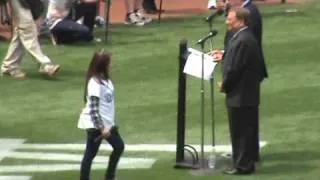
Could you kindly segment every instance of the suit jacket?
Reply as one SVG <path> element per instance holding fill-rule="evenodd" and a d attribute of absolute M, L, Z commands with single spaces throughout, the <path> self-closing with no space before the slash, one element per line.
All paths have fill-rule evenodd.
<path fill-rule="evenodd" d="M 265 62 L 264 55 L 262 47 L 262 17 L 260 12 L 256 6 L 252 3 L 249 3 L 245 6 L 244 7 L 250 11 L 250 13 L 248 19 L 248 27 L 252 32 L 255 38 L 258 43 L 262 61 L 263 61 L 262 65 L 261 69 L 262 68 L 261 74 L 260 76 L 261 80 L 268 77 L 268 74 Z M 227 31 L 225 35 L 224 44 L 224 46 L 225 52 L 228 48 L 229 41 L 233 35 L 233 32 L 229 31 Z"/>
<path fill-rule="evenodd" d="M 228 49 L 225 55 L 223 66 L 223 77 L 222 86 L 225 91 L 226 95 L 226 103 L 228 107 L 258 107 L 260 100 L 260 75 L 262 70 L 261 67 L 262 61 L 258 44 L 251 31 L 248 28 L 235 34 L 230 40 Z"/>

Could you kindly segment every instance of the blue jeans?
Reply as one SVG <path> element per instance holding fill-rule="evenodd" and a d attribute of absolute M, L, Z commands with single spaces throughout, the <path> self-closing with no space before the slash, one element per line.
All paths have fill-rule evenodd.
<path fill-rule="evenodd" d="M 80 180 L 89 180 L 90 178 L 90 173 L 92 162 L 98 151 L 101 143 L 102 139 L 97 140 L 95 139 L 101 135 L 100 131 L 99 131 L 95 129 L 90 129 L 88 130 L 87 131 L 87 140 L 86 149 L 81 164 L 80 176 Z M 105 180 L 114 180 L 116 171 L 117 165 L 122 154 L 124 150 L 124 143 L 118 131 L 113 132 L 115 133 L 111 133 L 111 136 L 104 139 L 112 146 L 113 150 L 109 157 L 108 167 L 107 168 L 105 176 Z"/>
<path fill-rule="evenodd" d="M 91 41 L 93 40 L 93 36 L 92 31 L 89 30 L 89 28 L 83 25 L 79 24 L 74 21 L 70 19 L 64 19 L 54 26 L 54 28 L 50 30 L 56 38 L 57 44 L 69 44 L 73 43 L 77 41 Z"/>

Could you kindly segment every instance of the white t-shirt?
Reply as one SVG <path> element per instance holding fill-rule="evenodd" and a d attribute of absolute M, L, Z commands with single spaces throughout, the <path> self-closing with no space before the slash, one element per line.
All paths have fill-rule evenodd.
<path fill-rule="evenodd" d="M 104 127 L 109 128 L 115 125 L 115 117 L 114 119 L 115 114 L 114 93 L 114 88 L 113 83 L 109 80 L 103 80 L 101 85 L 99 82 L 96 78 L 92 77 L 91 79 L 90 77 L 87 87 L 87 102 L 85 107 L 82 111 L 79 118 L 78 124 L 78 128 L 82 129 L 86 129 L 95 128 L 93 121 L 91 118 L 90 113 L 90 107 L 91 102 L 89 97 L 94 96 L 99 97 L 99 113 L 103 122 Z"/>

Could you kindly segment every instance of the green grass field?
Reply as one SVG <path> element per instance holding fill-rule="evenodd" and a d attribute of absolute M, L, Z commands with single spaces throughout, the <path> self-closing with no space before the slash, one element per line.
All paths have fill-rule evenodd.
<path fill-rule="evenodd" d="M 24 60 L 21 68 L 28 74 L 28 79 L 20 80 L 4 77 L 0 79 L 1 88 L 0 113 L 0 138 L 25 139 L 27 144 L 38 143 L 45 144 L 60 143 L 85 143 L 85 133 L 76 127 L 79 113 L 83 105 L 82 101 L 84 77 L 90 58 L 96 49 L 104 47 L 113 53 L 112 78 L 115 84 L 117 103 L 117 118 L 122 136 L 127 144 L 175 144 L 176 140 L 178 44 L 181 39 L 186 38 L 190 46 L 199 49 L 194 43 L 208 33 L 208 27 L 204 21 L 205 13 L 193 16 L 169 19 L 140 28 L 121 25 L 111 25 L 111 43 L 107 45 L 101 44 L 82 44 L 74 46 L 53 46 L 45 39 L 41 40 L 44 52 L 63 67 L 55 79 L 46 79 L 38 74 L 36 65 L 28 55 Z M 143 152 L 125 152 L 124 157 L 141 157 L 158 159 L 150 169 L 119 169 L 118 180 L 179 180 L 208 179 L 289 180 L 318 180 L 320 175 L 320 151 L 319 136 L 320 102 L 318 98 L 320 90 L 320 66 L 318 61 L 320 57 L 320 21 L 319 17 L 320 3 L 314 2 L 303 5 L 286 5 L 268 6 L 261 8 L 264 18 L 264 49 L 270 77 L 262 84 L 261 126 L 261 139 L 269 143 L 262 150 L 262 164 L 255 175 L 250 176 L 232 177 L 224 175 L 219 171 L 207 176 L 194 176 L 187 170 L 177 170 L 173 168 L 175 161 L 175 153 Z M 187 89 L 187 126 L 186 143 L 200 144 L 200 80 L 188 76 Z M 1 167 L 9 165 L 44 164 L 56 164 L 61 162 L 54 161 L 17 159 L 8 157 L 0 161 L 0 175 L 21 175 L 32 176 L 32 180 L 65 180 L 78 179 L 79 171 L 37 172 L 1 172 Z M 223 95 L 215 91 L 216 144 L 229 144 L 229 135 Z M 211 143 L 209 85 L 206 81 L 206 145 Z M 225 27 L 222 16 L 212 24 L 219 32 L 215 40 L 215 47 L 222 48 Z M 103 179 L 104 170 L 93 170 L 92 179 Z M 3 58 L 7 49 L 8 42 L 0 42 L 0 57 Z M 17 149 L 17 152 L 43 152 L 43 150 L 30 150 Z M 287 9 L 298 8 L 297 13 L 283 13 Z M 220 79 L 220 66 L 216 72 L 216 81 Z M 103 39 L 103 31 L 98 29 L 96 34 Z M 73 154 L 81 155 L 82 150 L 75 151 L 69 150 Z M 57 153 L 61 150 L 45 150 L 45 152 Z M 105 151 L 98 155 L 109 155 Z"/>

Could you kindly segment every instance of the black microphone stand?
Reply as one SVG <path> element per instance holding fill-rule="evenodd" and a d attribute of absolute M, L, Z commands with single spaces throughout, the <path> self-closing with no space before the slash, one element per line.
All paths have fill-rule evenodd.
<path fill-rule="evenodd" d="M 204 118 L 204 84 L 204 45 L 205 41 L 201 41 L 200 44 L 202 53 L 201 56 L 201 88 L 200 92 L 201 100 L 201 155 L 200 153 L 201 157 L 200 168 L 203 169 L 205 168 L 205 164 L 204 147 L 204 123 L 205 125 Z"/>
<path fill-rule="evenodd" d="M 199 40 L 197 44 L 199 44 L 201 47 L 201 87 L 200 91 L 201 103 L 200 109 L 201 127 L 201 133 L 200 156 L 200 162 L 198 171 L 196 171 L 196 175 L 204 175 L 209 172 L 208 169 L 208 161 L 205 157 L 204 150 L 204 137 L 205 119 L 204 115 L 205 111 L 205 104 L 204 99 L 205 95 L 204 82 L 204 68 L 205 50 L 204 46 L 206 41 L 214 36 L 212 33 L 211 35 L 206 37 L 206 38 Z"/>
<path fill-rule="evenodd" d="M 214 77 L 213 74 L 210 80 L 210 91 L 211 109 L 211 122 L 212 140 L 212 146 L 213 152 L 212 152 L 214 156 L 216 156 L 215 145 L 216 145 L 215 138 L 215 116 L 214 99 Z M 209 26 L 209 31 L 211 32 L 213 30 L 212 23 L 212 19 L 208 20 L 210 21 L 207 21 Z M 210 40 L 210 48 L 212 51 L 213 47 L 213 37 L 211 37 Z M 216 168 L 216 165 L 214 165 L 214 168 Z M 217 163 L 215 162 L 214 162 L 215 164 Z M 216 161 L 216 158 L 215 159 Z"/>

